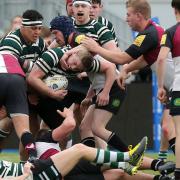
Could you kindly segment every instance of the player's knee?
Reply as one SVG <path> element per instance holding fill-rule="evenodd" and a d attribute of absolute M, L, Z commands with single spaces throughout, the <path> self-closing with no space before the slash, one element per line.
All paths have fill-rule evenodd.
<path fill-rule="evenodd" d="M 72 147 L 78 151 L 82 151 L 85 150 L 86 146 L 84 144 L 80 143 L 73 145 Z"/>
<path fill-rule="evenodd" d="M 92 126 L 92 130 L 93 134 L 99 137 L 101 137 L 102 133 L 104 132 L 105 128 L 93 123 Z"/>
<path fill-rule="evenodd" d="M 84 122 L 82 121 L 79 127 L 80 133 L 87 132 L 87 131 L 91 131 L 91 126 L 89 126 Z"/>
<path fill-rule="evenodd" d="M 167 124 L 163 124 L 162 127 L 162 133 L 167 137 L 169 133 L 168 127 Z"/>

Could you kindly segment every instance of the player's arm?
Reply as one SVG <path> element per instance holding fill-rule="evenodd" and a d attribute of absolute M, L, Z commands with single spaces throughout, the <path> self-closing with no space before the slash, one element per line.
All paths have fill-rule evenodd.
<path fill-rule="evenodd" d="M 120 50 L 117 46 L 115 42 L 115 40 L 111 40 L 107 42 L 102 45 L 103 48 L 110 50 L 116 51 L 120 51 Z"/>
<path fill-rule="evenodd" d="M 32 87 L 41 94 L 46 96 L 50 96 L 50 98 L 53 93 L 53 90 L 46 85 L 43 81 L 42 79 L 44 78 L 46 74 L 43 70 L 39 68 L 37 64 L 34 64 L 33 68 L 27 78 L 27 81 L 31 87 Z"/>
<path fill-rule="evenodd" d="M 109 93 L 114 82 L 115 81 L 117 76 L 116 72 L 116 68 L 115 64 L 114 64 L 110 62 L 105 60 L 104 58 L 100 57 L 101 59 L 99 60 L 100 66 L 99 72 L 104 73 L 106 78 L 104 86 L 102 92 L 99 93 L 97 97 L 97 101 L 99 105 L 103 106 L 108 104 L 109 102 Z"/>
<path fill-rule="evenodd" d="M 161 102 L 163 102 L 166 97 L 164 96 L 166 96 L 166 92 L 164 88 L 164 83 L 165 71 L 166 61 L 169 51 L 170 53 L 170 48 L 168 47 L 162 46 L 164 47 L 161 47 L 158 57 L 157 61 L 157 65 L 156 69 L 157 73 L 158 87 L 158 97 Z"/>
<path fill-rule="evenodd" d="M 20 55 L 21 50 L 22 52 L 22 48 L 19 42 L 16 38 L 13 38 L 13 35 L 9 34 L 11 35 L 9 35 L 2 40 L 1 43 L 0 47 L 0 51 L 3 51 L 10 52 L 10 53 L 15 55 L 19 57 Z"/>
<path fill-rule="evenodd" d="M 32 70 L 27 78 L 27 81 L 32 88 L 33 88 L 42 95 L 43 95 L 53 98 L 53 99 L 62 100 L 67 93 L 67 90 L 56 90 L 56 91 L 48 87 L 43 81 L 43 79 L 45 76 L 46 75 L 44 71 L 37 66 L 37 64 L 34 65 Z"/>
<path fill-rule="evenodd" d="M 156 69 L 158 84 L 158 99 L 163 103 L 166 98 L 166 92 L 164 88 L 164 80 L 165 74 L 166 60 L 170 51 L 172 47 L 172 36 L 171 31 L 167 30 L 166 31 L 162 37 L 161 40 L 161 47 L 157 60 L 157 65 Z"/>
<path fill-rule="evenodd" d="M 96 54 L 98 54 L 108 60 L 114 63 L 121 64 L 129 63 L 129 62 L 133 60 L 134 59 L 125 52 L 121 52 L 119 48 L 117 48 L 117 47 L 112 50 L 110 49 L 111 47 L 112 46 L 108 44 L 110 43 L 108 43 L 102 47 L 95 41 L 91 38 L 86 37 L 82 42 L 83 45 L 90 51 Z"/>
<path fill-rule="evenodd" d="M 142 69 L 143 68 L 147 66 L 148 66 L 148 64 L 145 60 L 143 56 L 140 57 L 136 60 L 131 62 L 126 66 L 125 67 L 127 68 L 124 69 L 127 73 Z"/>
<path fill-rule="evenodd" d="M 128 64 L 123 65 L 122 69 L 121 69 L 117 79 L 117 81 L 119 85 L 122 89 L 125 89 L 125 82 L 127 78 L 131 75 L 131 73 L 135 71 L 143 68 L 147 66 L 148 65 L 146 61 L 144 59 L 142 55 L 141 57 L 136 60 L 131 62 Z"/>
<path fill-rule="evenodd" d="M 31 170 L 32 164 L 28 162 L 26 163 L 25 164 L 23 170 L 24 168 L 23 173 L 23 174 L 17 177 L 11 177 L 13 176 L 9 177 L 11 176 L 4 178 L 1 179 L 4 180 L 21 180 L 32 179 L 33 177 Z"/>
<path fill-rule="evenodd" d="M 103 91 L 106 91 L 104 92 L 109 93 L 112 86 L 115 80 L 117 75 L 116 72 L 116 68 L 115 64 L 112 63 L 107 61 L 108 60 L 103 59 L 101 60 L 100 61 L 100 72 L 105 73 L 106 77 L 106 80 Z"/>
<path fill-rule="evenodd" d="M 62 140 L 68 136 L 74 129 L 76 125 L 76 123 L 73 115 L 73 111 L 69 108 L 64 108 L 63 112 L 62 112 L 59 110 L 57 110 L 58 114 L 63 117 L 65 118 L 62 124 L 58 127 L 52 131 L 52 136 L 53 140 L 59 142 L 61 140 Z"/>

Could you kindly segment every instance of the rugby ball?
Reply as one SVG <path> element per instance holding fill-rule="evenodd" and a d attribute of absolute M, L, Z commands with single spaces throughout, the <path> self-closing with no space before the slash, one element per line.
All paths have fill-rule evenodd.
<path fill-rule="evenodd" d="M 61 75 L 52 75 L 54 76 L 49 76 L 43 80 L 46 85 L 50 88 L 54 90 L 66 89 L 68 85 L 68 80 L 65 76 Z"/>

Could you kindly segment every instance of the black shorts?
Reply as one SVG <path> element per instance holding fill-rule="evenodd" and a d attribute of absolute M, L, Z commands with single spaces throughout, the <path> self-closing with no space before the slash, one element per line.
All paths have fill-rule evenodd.
<path fill-rule="evenodd" d="M 104 177 L 100 169 L 100 166 L 97 166 L 93 165 L 87 161 L 86 160 L 82 160 L 64 177 L 64 180 L 104 180 Z"/>
<path fill-rule="evenodd" d="M 90 81 L 89 81 L 88 77 L 86 77 L 81 80 L 77 78 L 68 79 L 68 94 L 70 94 L 70 97 L 74 99 L 74 103 L 79 104 L 81 104 L 82 100 L 84 100 L 88 91 L 90 85 Z"/>
<path fill-rule="evenodd" d="M 173 91 L 166 91 L 167 96 L 167 100 L 163 106 L 164 106 L 164 109 L 170 109 L 170 104 L 171 98 L 172 94 L 171 96 L 172 92 Z"/>
<path fill-rule="evenodd" d="M 17 114 L 24 114 L 28 115 L 29 114 L 28 109 L 27 96 L 26 87 L 27 89 L 25 78 L 20 75 L 16 74 L 14 74 L 0 73 L 0 106 L 4 105 L 6 108 L 8 115 L 11 117 Z"/>
<path fill-rule="evenodd" d="M 101 109 L 105 110 L 114 114 L 117 114 L 124 100 L 126 94 L 125 90 L 123 90 L 118 86 L 117 81 L 115 81 L 110 91 L 109 96 L 109 101 L 108 105 L 104 106 L 98 106 L 98 104 L 96 102 L 97 97 L 96 95 L 93 99 L 93 104 L 95 104 L 95 108 L 97 109 Z"/>
<path fill-rule="evenodd" d="M 170 115 L 175 116 L 180 115 L 180 91 L 173 91 L 171 94 L 170 109 Z"/>
<path fill-rule="evenodd" d="M 57 109 L 63 111 L 64 107 L 65 107 L 69 108 L 72 104 L 78 102 L 75 100 L 79 98 L 77 94 L 75 94 L 72 92 L 68 92 L 68 93 L 63 100 L 59 101 L 56 100 L 51 98 L 41 98 L 40 97 L 39 102 L 36 107 L 34 106 L 33 105 L 33 109 L 36 109 L 36 111 L 46 124 L 52 129 L 54 129 L 61 125 L 64 119 L 64 117 L 62 117 L 57 113 Z"/>

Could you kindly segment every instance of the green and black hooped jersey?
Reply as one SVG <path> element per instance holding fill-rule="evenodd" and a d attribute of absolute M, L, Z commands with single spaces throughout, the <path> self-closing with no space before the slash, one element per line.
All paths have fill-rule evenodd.
<path fill-rule="evenodd" d="M 114 40 L 114 38 L 110 30 L 105 26 L 99 23 L 95 20 L 90 20 L 87 24 L 81 25 L 77 25 L 74 20 L 74 22 L 73 22 L 75 27 L 78 32 L 83 33 L 90 37 L 91 37 L 102 46 L 104 44 L 109 41 Z"/>
<path fill-rule="evenodd" d="M 14 177 L 20 176 L 24 173 L 23 172 L 24 163 L 15 163 L 7 161 L 1 160 L 0 163 L 0 176 L 1 178 Z M 33 176 L 28 177 L 28 179 L 35 180 L 46 180 L 55 179 L 53 180 L 59 179 L 61 180 L 61 175 L 53 164 L 54 163 L 49 164 L 47 159 L 46 161 L 45 159 L 45 163 L 44 167 L 46 167 L 43 169 L 38 173 L 31 175 Z"/>
<path fill-rule="evenodd" d="M 41 38 L 38 39 L 36 43 L 30 44 L 30 45 L 26 43 L 20 31 L 20 29 L 17 30 L 13 32 L 11 32 L 1 40 L 0 45 L 0 51 L 8 51 L 13 54 L 21 58 L 22 59 L 26 60 L 30 60 L 34 62 L 36 61 L 39 56 L 41 56 L 41 55 L 46 49 L 45 43 L 43 39 Z"/>
<path fill-rule="evenodd" d="M 98 22 L 105 26 L 111 31 L 117 46 L 118 47 L 119 46 L 117 41 L 117 37 L 116 36 L 114 27 L 112 23 L 107 19 L 101 16 L 99 16 L 97 20 Z"/>
<path fill-rule="evenodd" d="M 23 169 L 24 163 L 15 163 L 2 160 L 4 161 L 2 161 L 1 159 L 0 164 L 0 176 L 1 178 L 9 176 L 13 176 L 14 177 L 19 176 L 23 174 Z"/>
<path fill-rule="evenodd" d="M 65 71 L 60 67 L 59 62 L 61 58 L 64 54 L 65 52 L 69 50 L 69 47 L 63 48 L 58 47 L 49 50 L 43 53 L 41 57 L 37 60 L 35 64 L 48 76 L 51 75 L 49 76 L 53 75 L 58 74 L 66 76 L 68 78 L 75 77 L 77 73 L 70 71 Z"/>

